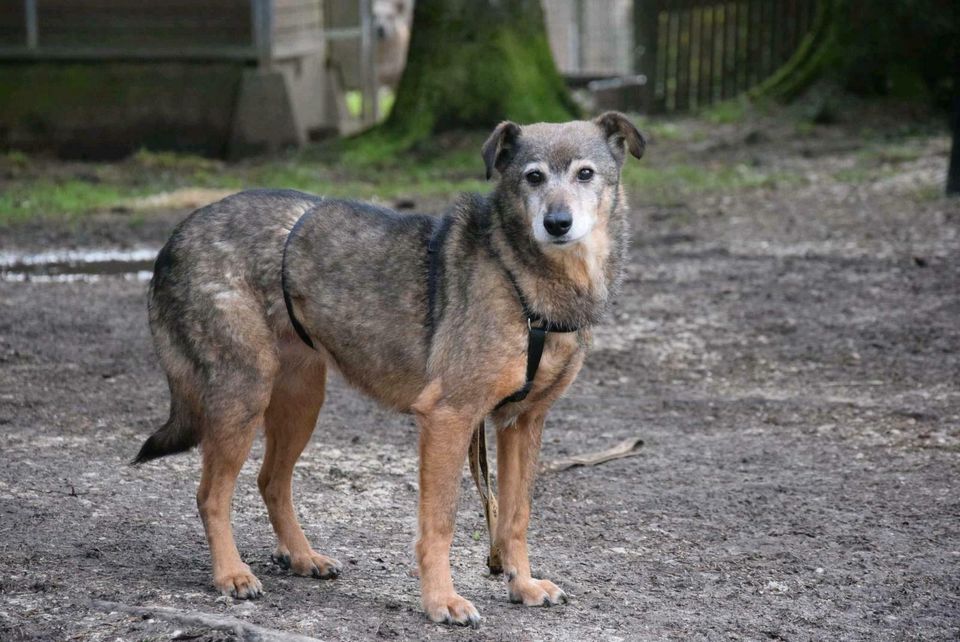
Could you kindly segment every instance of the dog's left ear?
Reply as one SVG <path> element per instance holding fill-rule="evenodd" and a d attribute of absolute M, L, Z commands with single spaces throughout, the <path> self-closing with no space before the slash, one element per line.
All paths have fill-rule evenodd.
<path fill-rule="evenodd" d="M 502 173 L 504 168 L 508 165 L 514 154 L 517 139 L 521 131 L 518 125 L 509 121 L 502 121 L 494 130 L 482 147 L 481 152 L 486 168 L 486 177 L 488 181 L 492 176 L 494 168 Z"/>
<path fill-rule="evenodd" d="M 619 163 L 623 162 L 626 149 L 637 159 L 642 158 L 645 148 L 645 141 L 641 134 L 638 130 L 626 116 L 618 112 L 611 111 L 602 114 L 592 121 L 605 133 L 607 141 Z"/>

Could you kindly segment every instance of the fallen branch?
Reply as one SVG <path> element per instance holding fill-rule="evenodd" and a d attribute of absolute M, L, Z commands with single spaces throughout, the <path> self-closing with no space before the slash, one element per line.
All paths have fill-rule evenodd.
<path fill-rule="evenodd" d="M 639 449 L 645 443 L 639 438 L 631 438 L 614 447 L 607 450 L 591 453 L 545 462 L 541 465 L 541 472 L 557 472 L 583 466 L 593 466 L 614 460 L 640 455 Z"/>
<path fill-rule="evenodd" d="M 245 642 L 320 642 L 318 639 L 288 632 L 265 628 L 228 616 L 222 616 L 196 611 L 184 611 L 172 608 L 153 606 L 141 607 L 106 601 L 94 600 L 90 603 L 95 608 L 102 611 L 126 613 L 143 617 L 150 617 L 184 626 L 200 626 L 233 634 Z"/>

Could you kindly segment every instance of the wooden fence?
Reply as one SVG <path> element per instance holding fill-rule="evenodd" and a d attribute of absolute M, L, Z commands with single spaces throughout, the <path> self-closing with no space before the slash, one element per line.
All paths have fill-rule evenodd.
<path fill-rule="evenodd" d="M 684 111 L 698 108 L 735 96 L 765 80 L 791 57 L 812 27 L 819 0 L 637 0 L 634 13 L 637 62 L 637 69 L 647 76 L 646 100 L 649 111 Z"/>

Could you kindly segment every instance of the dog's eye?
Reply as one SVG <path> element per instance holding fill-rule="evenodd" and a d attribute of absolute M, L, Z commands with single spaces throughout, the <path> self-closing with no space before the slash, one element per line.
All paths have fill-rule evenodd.
<path fill-rule="evenodd" d="M 534 170 L 525 174 L 525 178 L 527 182 L 531 185 L 538 185 L 544 182 L 544 174 L 540 171 Z"/>
<path fill-rule="evenodd" d="M 582 182 L 588 182 L 593 178 L 594 174 L 594 170 L 590 168 L 583 168 L 578 171 L 577 175 L 577 179 Z"/>

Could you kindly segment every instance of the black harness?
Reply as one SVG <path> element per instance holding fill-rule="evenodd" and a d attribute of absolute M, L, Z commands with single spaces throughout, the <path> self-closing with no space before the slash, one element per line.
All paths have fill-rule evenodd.
<path fill-rule="evenodd" d="M 527 322 L 528 334 L 527 361 L 525 383 L 521 388 L 498 403 L 497 409 L 507 404 L 524 400 L 531 390 L 544 350 L 546 337 L 549 332 L 561 333 L 576 332 L 580 328 L 547 321 L 531 309 L 514 276 L 491 247 L 489 249 L 503 269 L 514 290 L 521 305 Z M 435 226 L 428 244 L 428 300 L 429 308 L 428 325 L 430 338 L 436 326 L 439 290 L 444 268 L 442 248 L 454 218 L 446 215 Z"/>
<path fill-rule="evenodd" d="M 304 222 L 315 210 L 315 208 L 311 208 L 299 217 L 289 232 L 285 242 L 282 254 L 281 271 L 281 288 L 285 305 L 289 318 L 294 329 L 302 341 L 312 349 L 316 349 L 313 342 L 309 336 L 305 329 L 296 317 L 293 309 L 292 300 L 288 286 L 288 278 L 287 261 L 288 249 L 293 238 Z"/>
<path fill-rule="evenodd" d="M 530 392 L 541 361 L 548 332 L 566 333 L 579 331 L 578 327 L 548 321 L 531 309 L 514 276 L 491 248 L 490 248 L 514 289 L 527 321 L 528 336 L 526 376 L 524 386 L 498 403 L 496 410 L 509 403 L 523 401 Z M 445 215 L 433 228 L 428 244 L 428 314 L 426 322 L 430 342 L 437 325 L 438 298 L 441 294 L 441 285 L 444 269 L 443 246 L 453 222 L 453 217 Z M 288 286 L 287 254 L 291 241 L 304 222 L 316 210 L 310 209 L 299 218 L 291 229 L 285 242 L 281 261 L 281 285 L 284 302 L 293 328 L 304 343 L 315 350 L 314 343 L 295 315 Z"/>

